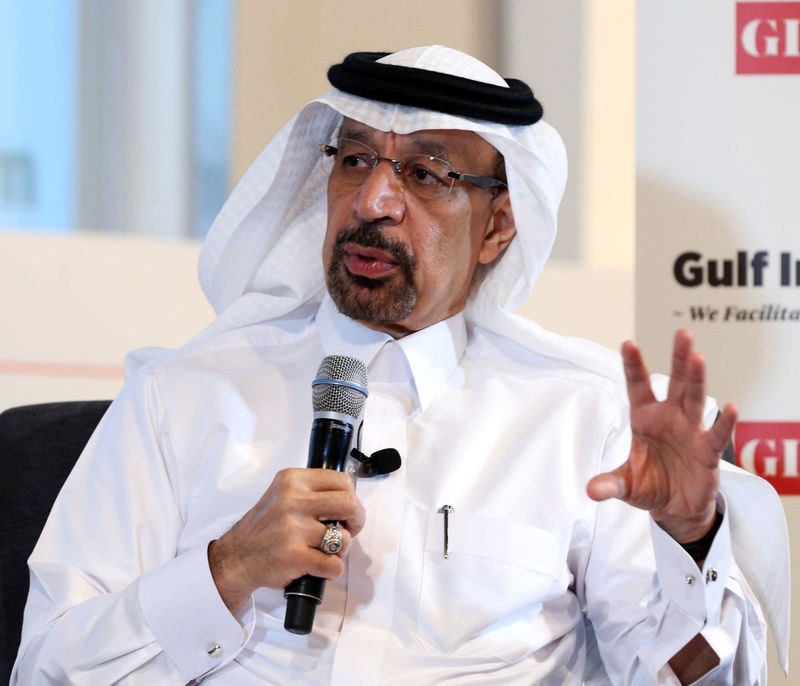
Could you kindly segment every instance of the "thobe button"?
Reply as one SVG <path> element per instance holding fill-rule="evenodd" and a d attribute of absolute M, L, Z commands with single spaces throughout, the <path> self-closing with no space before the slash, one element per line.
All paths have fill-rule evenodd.
<path fill-rule="evenodd" d="M 222 654 L 223 650 L 222 646 L 217 643 L 210 643 L 207 648 L 207 654 L 211 657 L 218 657 Z"/>
<path fill-rule="evenodd" d="M 706 574 L 706 582 L 715 582 L 718 577 L 718 571 L 714 568 L 710 568 Z"/>
<path fill-rule="evenodd" d="M 686 575 L 684 579 L 685 583 L 688 585 L 693 585 L 695 581 L 695 577 L 692 575 Z"/>

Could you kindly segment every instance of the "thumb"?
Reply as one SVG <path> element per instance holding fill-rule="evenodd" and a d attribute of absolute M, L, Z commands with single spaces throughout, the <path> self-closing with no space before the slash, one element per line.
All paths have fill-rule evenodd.
<path fill-rule="evenodd" d="M 627 465 L 624 465 L 613 471 L 596 475 L 587 483 L 587 494 L 592 500 L 601 501 L 613 498 L 623 499 L 627 496 L 628 492 L 626 476 L 627 470 Z"/>

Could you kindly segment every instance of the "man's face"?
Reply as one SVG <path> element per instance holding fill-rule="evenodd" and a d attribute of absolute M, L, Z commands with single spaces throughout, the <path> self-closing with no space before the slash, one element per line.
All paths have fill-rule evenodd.
<path fill-rule="evenodd" d="M 424 200 L 408 188 L 405 177 L 397 174 L 393 165 L 382 161 L 357 185 L 342 183 L 332 174 L 328 186 L 328 224 L 323 249 L 323 260 L 329 293 L 342 313 L 369 326 L 399 337 L 447 318 L 464 309 L 476 264 L 491 262 L 512 238 L 514 230 L 507 190 L 496 194 L 457 180 L 447 196 Z M 494 177 L 498 155 L 495 149 L 473 132 L 450 130 L 427 130 L 405 135 L 381 132 L 351 120 L 345 120 L 340 137 L 361 140 L 385 158 L 403 159 L 410 154 L 424 153 L 446 159 L 457 172 Z"/>

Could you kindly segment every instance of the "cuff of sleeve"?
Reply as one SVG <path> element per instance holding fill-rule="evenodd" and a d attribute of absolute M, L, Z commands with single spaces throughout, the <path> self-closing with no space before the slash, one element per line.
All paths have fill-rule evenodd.
<path fill-rule="evenodd" d="M 243 646 L 253 627 L 243 627 L 229 611 L 219 595 L 210 572 L 206 547 L 200 546 L 143 575 L 139 581 L 138 596 L 143 615 L 156 640 L 187 682 L 222 666 L 231 660 Z"/>
<path fill-rule="evenodd" d="M 716 507 L 723 513 L 723 519 L 701 569 L 686 551 L 666 532 L 651 519 L 651 528 L 658 578 L 665 597 L 678 606 L 689 616 L 693 618 L 702 626 L 706 623 L 713 624 L 719 623 L 723 593 L 731 571 L 732 559 L 729 525 L 724 496 L 719 493 Z"/>

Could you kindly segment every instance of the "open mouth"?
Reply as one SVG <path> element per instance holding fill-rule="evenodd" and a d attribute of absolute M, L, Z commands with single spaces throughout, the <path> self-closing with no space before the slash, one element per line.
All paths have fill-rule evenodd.
<path fill-rule="evenodd" d="M 344 246 L 345 264 L 348 270 L 353 274 L 370 278 L 377 278 L 386 277 L 398 267 L 398 262 L 390 255 L 381 249 L 360 246 L 353 243 L 349 243 Z"/>

